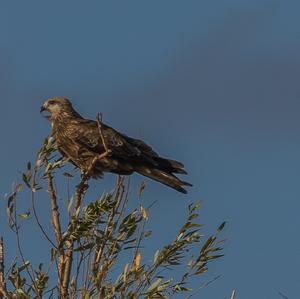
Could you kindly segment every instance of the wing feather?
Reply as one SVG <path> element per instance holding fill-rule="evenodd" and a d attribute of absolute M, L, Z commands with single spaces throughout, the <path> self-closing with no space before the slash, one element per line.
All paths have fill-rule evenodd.
<path fill-rule="evenodd" d="M 66 133 L 75 143 L 79 144 L 82 150 L 87 150 L 93 153 L 101 154 L 106 151 L 102 141 L 97 122 L 90 120 L 81 119 L 70 125 Z M 112 128 L 104 124 L 102 124 L 101 128 L 103 137 L 106 147 L 112 151 L 112 155 L 121 158 L 130 158 L 140 156 L 141 152 L 138 148 L 126 140 L 122 135 Z"/>

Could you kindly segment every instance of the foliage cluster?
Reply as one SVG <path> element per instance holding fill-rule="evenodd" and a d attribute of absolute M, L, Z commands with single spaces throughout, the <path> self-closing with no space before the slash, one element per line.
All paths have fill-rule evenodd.
<path fill-rule="evenodd" d="M 18 255 L 9 268 L 7 272 L 0 276 L 0 297 L 25 299 L 32 298 L 102 298 L 106 299 L 119 298 L 133 299 L 138 298 L 171 298 L 177 294 L 186 293 L 188 298 L 194 291 L 190 289 L 189 284 L 191 277 L 201 276 L 208 271 L 208 262 L 222 257 L 222 245 L 224 241 L 219 239 L 219 235 L 225 224 L 221 224 L 214 235 L 205 238 L 200 231 L 202 227 L 197 221 L 199 204 L 188 205 L 186 222 L 182 226 L 173 241 L 153 253 L 153 259 L 148 262 L 143 261 L 142 244 L 146 238 L 151 238 L 152 232 L 146 229 L 149 218 L 149 211 L 140 202 L 134 210 L 130 210 L 128 206 L 129 196 L 129 186 L 126 186 L 124 177 L 118 177 L 115 189 L 111 192 L 104 195 L 85 205 L 83 200 L 89 187 L 87 178 L 83 177 L 74 190 L 74 195 L 69 200 L 65 215 L 60 204 L 55 186 L 56 173 L 63 173 L 64 159 L 57 159 L 54 139 L 50 138 L 46 139 L 43 146 L 37 154 L 37 160 L 34 167 L 29 162 L 26 171 L 22 177 L 22 183 L 16 184 L 12 192 L 7 198 L 7 212 L 9 225 L 16 236 L 18 251 Z M 42 263 L 35 269 L 32 262 L 26 259 L 22 250 L 22 240 L 20 232 L 20 219 L 25 220 L 31 218 L 35 219 L 43 237 L 49 242 L 50 251 L 49 262 L 46 268 Z M 50 216 L 53 230 L 50 234 L 40 221 L 35 205 L 36 198 L 39 193 L 44 191 L 43 186 L 46 180 L 48 195 L 51 205 Z M 17 206 L 21 191 L 25 187 L 29 188 L 31 195 L 31 208 L 29 212 L 19 213 Z M 179 279 L 172 278 L 170 270 L 179 266 L 183 273 Z M 143 196 L 144 184 L 140 189 L 139 196 Z M 63 227 L 62 217 L 67 220 L 67 225 Z M 191 253 L 196 251 L 189 249 L 198 248 L 196 255 Z M 72 181 L 72 175 L 64 173 Z"/>

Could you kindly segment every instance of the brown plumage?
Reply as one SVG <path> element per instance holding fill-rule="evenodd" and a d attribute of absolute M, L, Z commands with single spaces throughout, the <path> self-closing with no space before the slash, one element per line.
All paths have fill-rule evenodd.
<path fill-rule="evenodd" d="M 177 161 L 163 158 L 153 151 L 152 148 L 142 141 L 137 139 L 131 138 L 117 131 L 101 122 L 101 129 L 99 129 L 99 122 L 85 119 L 73 109 L 71 102 L 67 99 L 59 97 L 55 97 L 46 101 L 41 108 L 41 111 L 47 111 L 51 114 L 48 117 L 52 127 L 52 134 L 56 141 L 59 151 L 81 170 L 81 172 L 89 177 L 97 178 L 102 176 L 103 172 L 110 172 L 122 175 L 128 175 L 137 172 L 183 193 L 187 193 L 183 186 L 192 186 L 192 185 L 177 178 L 173 173 L 187 174 L 182 163 Z M 109 154 L 101 158 L 99 156 L 107 151 L 109 150 Z"/>

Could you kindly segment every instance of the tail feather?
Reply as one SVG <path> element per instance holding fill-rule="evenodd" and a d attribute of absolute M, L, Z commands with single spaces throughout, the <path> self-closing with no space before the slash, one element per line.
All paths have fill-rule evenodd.
<path fill-rule="evenodd" d="M 187 174 L 187 173 L 184 168 L 184 165 L 181 163 L 175 160 L 167 159 L 159 157 L 155 159 L 158 163 L 158 168 L 166 172 L 176 173 L 183 174 Z"/>
<path fill-rule="evenodd" d="M 159 169 L 152 168 L 146 167 L 141 167 L 136 170 L 136 171 L 141 174 L 152 179 L 157 181 L 174 189 L 182 193 L 187 193 L 186 189 L 182 186 L 191 186 L 193 185 L 187 182 L 183 181 L 182 181 L 174 175 L 170 173 L 168 173 Z"/>

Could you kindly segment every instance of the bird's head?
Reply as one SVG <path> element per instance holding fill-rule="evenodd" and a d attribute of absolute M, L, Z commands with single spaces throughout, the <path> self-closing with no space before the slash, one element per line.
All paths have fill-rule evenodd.
<path fill-rule="evenodd" d="M 66 111 L 71 111 L 73 110 L 71 102 L 66 98 L 60 97 L 54 97 L 45 101 L 40 110 L 41 113 L 46 111 L 47 112 L 51 114 L 47 117 L 54 117 Z"/>

